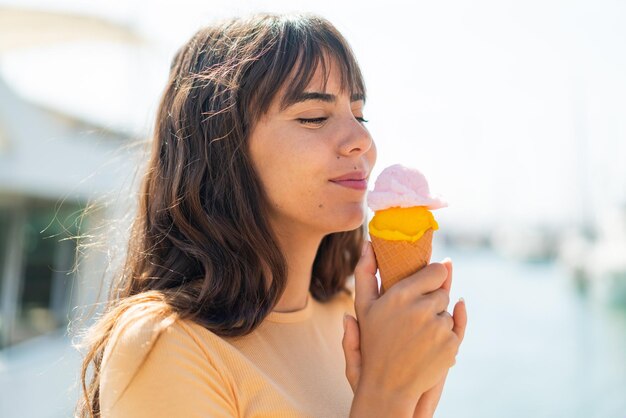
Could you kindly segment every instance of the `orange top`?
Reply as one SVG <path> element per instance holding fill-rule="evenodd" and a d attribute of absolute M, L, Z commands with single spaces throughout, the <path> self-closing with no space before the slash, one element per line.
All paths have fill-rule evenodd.
<path fill-rule="evenodd" d="M 342 317 L 345 312 L 354 315 L 353 297 L 341 292 L 327 303 L 319 303 L 310 294 L 305 309 L 286 313 L 272 312 L 255 331 L 245 337 L 223 338 L 188 320 L 179 320 L 167 325 L 161 334 L 155 332 L 160 320 L 155 317 L 146 317 L 137 311 L 127 312 L 121 319 L 104 351 L 100 384 L 100 405 L 103 418 L 216 417 L 348 417 L 354 395 L 345 376 L 345 361 L 341 342 L 343 335 Z"/>

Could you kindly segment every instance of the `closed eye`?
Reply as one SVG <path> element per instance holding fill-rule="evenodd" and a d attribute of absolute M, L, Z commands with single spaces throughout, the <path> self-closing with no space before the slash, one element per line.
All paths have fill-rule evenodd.
<path fill-rule="evenodd" d="M 320 124 L 327 120 L 329 118 L 323 117 L 319 117 L 321 118 L 308 118 L 310 119 L 304 118 L 299 118 L 298 121 L 303 124 Z M 359 122 L 364 123 L 368 122 L 368 120 L 366 120 L 362 117 L 355 117 Z"/>
<path fill-rule="evenodd" d="M 327 118 L 325 117 L 321 117 L 319 118 L 312 118 L 308 119 L 304 118 L 299 118 L 298 121 L 303 124 L 320 124 L 327 120 Z"/>

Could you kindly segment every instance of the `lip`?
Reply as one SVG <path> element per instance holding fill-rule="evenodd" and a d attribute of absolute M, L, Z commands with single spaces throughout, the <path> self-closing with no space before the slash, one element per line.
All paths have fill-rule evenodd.
<path fill-rule="evenodd" d="M 352 171 L 341 176 L 330 180 L 332 182 L 339 185 L 350 188 L 358 190 L 367 190 L 367 173 L 364 171 Z"/>

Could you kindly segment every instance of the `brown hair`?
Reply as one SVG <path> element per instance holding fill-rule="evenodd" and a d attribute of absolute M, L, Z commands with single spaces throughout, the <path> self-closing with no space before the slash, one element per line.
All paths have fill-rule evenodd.
<path fill-rule="evenodd" d="M 132 225 L 125 260 L 112 284 L 104 313 L 86 333 L 82 345 L 88 347 L 81 370 L 82 396 L 76 410 L 78 416 L 100 416 L 99 375 L 104 349 L 119 318 L 132 306 L 143 303 L 149 311 L 170 318 L 190 319 L 221 336 L 242 336 L 256 329 L 277 303 L 286 286 L 286 262 L 267 220 L 268 201 L 247 152 L 247 139 L 253 125 L 269 108 L 281 86 L 286 86 L 286 93 L 278 99 L 284 108 L 308 85 L 319 64 L 327 78 L 328 58 L 340 65 L 341 89 L 366 97 L 361 73 L 349 45 L 337 30 L 325 19 L 311 15 L 286 15 L 258 14 L 250 17 L 233 19 L 201 29 L 175 54 L 171 67 L 170 75 L 157 112 L 150 158 L 141 183 L 137 212 Z M 350 292 L 345 283 L 357 264 L 364 233 L 363 225 L 356 230 L 333 233 L 323 238 L 314 261 L 310 291 L 315 299 L 324 303 L 340 291 Z M 89 365 L 93 365 L 93 377 L 87 386 L 86 377 Z"/>

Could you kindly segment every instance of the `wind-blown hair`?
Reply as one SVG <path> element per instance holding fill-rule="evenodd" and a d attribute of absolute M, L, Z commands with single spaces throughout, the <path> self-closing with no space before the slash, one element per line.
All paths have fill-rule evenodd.
<path fill-rule="evenodd" d="M 306 88 L 320 64 L 327 81 L 330 61 L 339 65 L 342 91 L 365 98 L 365 88 L 360 70 L 348 43 L 327 20 L 313 15 L 286 15 L 258 14 L 251 17 L 232 19 L 199 30 L 174 56 L 168 81 L 157 111 L 150 158 L 141 181 L 137 211 L 131 229 L 125 259 L 112 284 L 104 313 L 88 331 L 83 341 L 88 350 L 84 359 L 81 376 L 83 394 L 76 410 L 78 416 L 100 416 L 99 375 L 104 349 L 119 318 L 131 307 L 144 306 L 146 314 L 152 312 L 167 318 L 190 319 L 220 336 L 243 336 L 255 330 L 276 305 L 286 287 L 287 264 L 268 222 L 268 199 L 248 154 L 248 137 L 255 124 L 267 111 L 276 97 L 284 108 Z M 317 301 L 327 301 L 340 291 L 351 292 L 345 285 L 358 260 L 364 234 L 364 225 L 355 230 L 332 233 L 323 238 L 314 261 L 310 291 Z M 86 384 L 90 364 L 94 367 L 91 381 Z M 285 94 L 278 99 L 275 94 L 284 86 Z"/>

